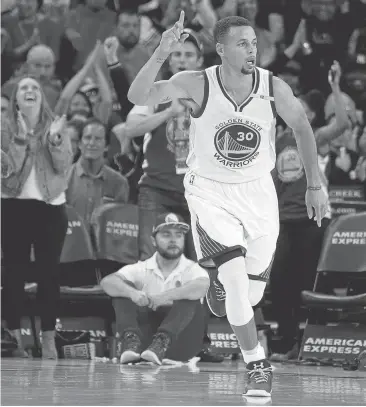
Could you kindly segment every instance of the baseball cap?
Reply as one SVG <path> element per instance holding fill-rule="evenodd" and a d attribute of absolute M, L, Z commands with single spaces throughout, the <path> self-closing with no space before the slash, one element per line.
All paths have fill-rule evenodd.
<path fill-rule="evenodd" d="M 184 222 L 183 218 L 178 215 L 174 213 L 165 213 L 158 216 L 154 227 L 152 232 L 153 236 L 155 236 L 157 232 L 167 227 L 176 227 L 180 229 L 185 233 L 189 232 L 190 226 L 186 223 Z"/>
<path fill-rule="evenodd" d="M 186 28 L 183 30 L 183 34 L 188 34 L 188 36 L 185 41 L 186 42 L 192 42 L 196 47 L 199 51 L 201 53 L 203 53 L 204 49 L 203 50 L 203 45 L 199 39 L 198 39 L 197 35 L 192 29 Z"/>

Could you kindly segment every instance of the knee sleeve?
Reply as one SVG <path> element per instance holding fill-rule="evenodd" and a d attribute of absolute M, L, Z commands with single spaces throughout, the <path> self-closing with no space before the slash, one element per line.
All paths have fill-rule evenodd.
<path fill-rule="evenodd" d="M 266 283 L 262 281 L 252 280 L 250 280 L 249 285 L 249 301 L 252 307 L 256 306 L 261 300 L 263 298 L 264 290 L 265 292 Z"/>
<path fill-rule="evenodd" d="M 222 283 L 226 292 L 226 309 L 228 321 L 232 325 L 239 326 L 246 325 L 253 317 L 253 310 L 249 300 L 249 279 L 245 269 L 245 258 L 241 256 L 232 259 L 225 263 L 219 266 L 219 279 Z"/>

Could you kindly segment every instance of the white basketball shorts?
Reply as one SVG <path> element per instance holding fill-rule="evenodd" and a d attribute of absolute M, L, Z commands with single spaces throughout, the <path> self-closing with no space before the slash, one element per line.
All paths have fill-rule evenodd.
<path fill-rule="evenodd" d="M 247 273 L 251 279 L 264 281 L 268 280 L 276 246 L 279 230 L 279 219 L 277 195 L 271 175 L 266 176 L 254 181 L 236 184 L 221 183 L 199 176 L 191 171 L 187 171 L 184 179 L 185 193 L 191 215 L 192 231 L 196 252 L 200 264 L 206 265 L 215 257 L 236 248 L 241 248 L 245 256 Z"/>

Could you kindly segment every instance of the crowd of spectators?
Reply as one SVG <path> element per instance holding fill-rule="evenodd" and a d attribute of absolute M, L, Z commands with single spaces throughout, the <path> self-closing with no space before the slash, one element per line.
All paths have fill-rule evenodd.
<path fill-rule="evenodd" d="M 220 63 L 213 39 L 213 27 L 218 19 L 231 15 L 243 16 L 252 22 L 258 38 L 258 66 L 271 70 L 290 85 L 295 95 L 300 97 L 315 133 L 320 134 L 318 143 L 319 163 L 323 173 L 325 187 L 357 187 L 365 200 L 366 186 L 366 0 L 14 0 L 2 0 L 1 19 L 1 112 L 2 122 L 13 114 L 20 83 L 25 77 L 32 77 L 41 85 L 43 97 L 55 116 L 67 116 L 62 129 L 69 140 L 74 162 L 67 173 L 66 204 L 73 206 L 88 225 L 95 209 L 108 202 L 128 203 L 139 205 L 139 258 L 144 261 L 155 253 L 149 236 L 159 214 L 169 211 L 179 214 L 189 224 L 189 214 L 184 197 L 183 182 L 188 145 L 189 111 L 177 102 L 152 109 L 132 105 L 127 98 L 128 88 L 141 68 L 148 60 L 158 45 L 163 31 L 171 26 L 178 19 L 180 10 L 185 10 L 185 27 L 189 36 L 185 48 L 173 53 L 164 65 L 158 79 L 165 79 L 182 70 L 198 70 Z M 280 204 L 281 226 L 288 235 L 288 224 L 305 220 L 304 205 L 295 201 L 299 189 L 288 187 L 304 175 L 296 148 L 290 151 L 283 148 L 293 144 L 287 127 L 278 117 L 277 134 L 279 159 L 274 177 L 277 183 Z M 294 328 L 283 327 L 286 352 L 293 346 Z M 315 269 L 321 245 L 322 233 L 317 239 L 311 266 Z M 185 255 L 196 260 L 189 236 Z M 274 301 L 279 315 L 286 319 L 283 309 L 289 305 Z M 279 297 L 276 281 L 285 277 L 274 270 L 274 293 Z M 330 77 L 335 71 L 338 76 L 336 90 Z M 313 232 L 302 222 L 303 230 L 311 236 Z M 306 288 L 313 283 L 311 279 L 298 290 Z M 288 256 L 285 249 L 281 246 L 281 256 Z M 277 259 L 278 267 L 282 267 L 284 259 Z M 9 238 L 2 229 L 3 241 Z M 8 170 L 2 165 L 2 174 Z M 296 308 L 297 298 L 291 304 Z"/>

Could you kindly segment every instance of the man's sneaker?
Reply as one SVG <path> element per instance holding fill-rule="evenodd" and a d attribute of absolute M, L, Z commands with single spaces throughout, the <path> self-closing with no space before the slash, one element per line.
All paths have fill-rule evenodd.
<path fill-rule="evenodd" d="M 226 317 L 226 308 L 225 304 L 226 294 L 225 290 L 218 278 L 218 274 L 217 269 L 213 268 L 208 268 L 207 270 L 210 276 L 210 285 L 208 290 L 206 294 L 206 298 L 208 306 L 210 310 L 215 316 L 220 317 Z"/>
<path fill-rule="evenodd" d="M 244 396 L 267 397 L 271 397 L 272 385 L 272 379 L 273 377 L 272 368 L 269 362 L 265 359 L 257 361 L 248 363 L 246 367 L 247 369 L 248 380 L 246 388 L 243 394 Z"/>
<path fill-rule="evenodd" d="M 155 334 L 152 342 L 150 346 L 141 354 L 141 358 L 145 360 L 153 363 L 158 365 L 162 365 L 162 361 L 169 346 L 171 342 L 170 337 L 166 333 L 162 332 L 157 332 L 159 333 Z"/>
<path fill-rule="evenodd" d="M 120 361 L 121 364 L 125 364 L 134 362 L 138 362 L 141 358 L 140 354 L 141 348 L 141 341 L 139 336 L 135 332 L 127 331 L 123 334 L 122 343 L 122 347 Z"/>
<path fill-rule="evenodd" d="M 223 362 L 224 358 L 224 356 L 220 354 L 214 353 L 211 348 L 206 346 L 196 355 L 199 357 L 200 357 L 200 362 L 215 363 L 219 363 Z"/>

